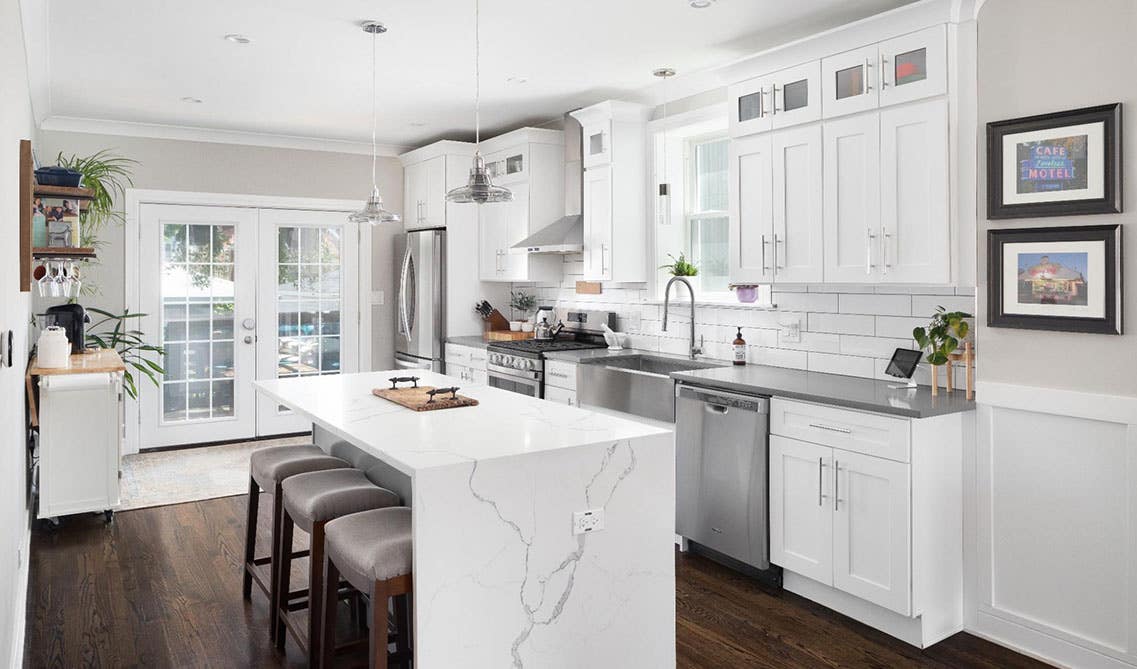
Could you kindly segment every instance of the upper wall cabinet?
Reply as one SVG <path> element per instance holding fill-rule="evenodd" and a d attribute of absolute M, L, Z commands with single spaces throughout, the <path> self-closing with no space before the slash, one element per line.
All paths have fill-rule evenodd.
<path fill-rule="evenodd" d="M 607 101 L 573 112 L 572 116 L 581 123 L 583 140 L 583 225 L 584 229 L 583 278 L 587 280 L 619 282 L 639 282 L 647 280 L 647 200 L 643 194 L 647 179 L 647 144 L 646 123 L 649 109 L 641 105 L 617 101 Z"/>
<path fill-rule="evenodd" d="M 821 94 L 820 61 L 806 63 L 731 86 L 729 95 L 731 102 L 730 133 L 732 137 L 739 137 L 759 132 L 815 121 L 821 119 Z"/>
<path fill-rule="evenodd" d="M 945 94 L 947 87 L 946 28 L 941 25 L 825 58 L 821 62 L 821 77 L 823 96 L 823 115 L 829 118 Z"/>
<path fill-rule="evenodd" d="M 404 224 L 407 230 L 441 227 L 446 226 L 445 205 L 445 192 L 446 156 L 439 155 L 423 161 L 406 165 L 404 172 Z"/>
<path fill-rule="evenodd" d="M 561 256 L 528 254 L 525 249 L 513 249 L 514 245 L 562 217 L 564 209 L 564 140 L 562 131 L 524 128 L 483 142 L 481 148 L 495 183 L 510 188 L 515 198 L 510 202 L 463 206 L 477 207 L 479 238 L 477 253 L 481 280 L 492 282 L 559 281 L 562 275 Z M 474 249 L 452 249 L 450 253 L 474 253 Z"/>

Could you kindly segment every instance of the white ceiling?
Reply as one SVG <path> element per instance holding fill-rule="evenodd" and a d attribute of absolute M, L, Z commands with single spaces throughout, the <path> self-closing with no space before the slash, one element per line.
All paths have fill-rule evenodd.
<path fill-rule="evenodd" d="M 48 66 L 30 68 L 49 98 L 36 115 L 56 119 L 89 119 L 352 141 L 369 139 L 370 37 L 357 27 L 361 19 L 384 21 L 390 31 L 379 38 L 380 142 L 403 146 L 419 145 L 438 138 L 472 139 L 473 58 L 473 0 L 327 0 L 146 0 L 51 0 L 39 30 L 47 48 Z M 706 10 L 691 9 L 685 0 L 482 0 L 483 125 L 487 133 L 550 120 L 573 108 L 610 98 L 649 95 L 653 68 L 669 65 L 684 75 L 717 66 L 791 40 L 905 4 L 912 0 L 721 0 Z M 248 35 L 254 42 L 244 47 L 222 39 L 227 32 Z M 201 105 L 182 102 L 187 95 L 204 100 Z M 509 77 L 524 77 L 527 83 L 507 83 Z"/>

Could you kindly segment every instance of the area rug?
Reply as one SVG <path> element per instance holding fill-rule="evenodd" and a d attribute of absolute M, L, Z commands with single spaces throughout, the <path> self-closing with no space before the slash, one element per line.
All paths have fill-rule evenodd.
<path fill-rule="evenodd" d="M 283 438 L 126 455 L 122 458 L 121 503 L 116 509 L 120 511 L 211 499 L 246 493 L 248 489 L 250 454 L 257 450 L 275 446 L 311 443 L 311 436 L 296 436 Z"/>

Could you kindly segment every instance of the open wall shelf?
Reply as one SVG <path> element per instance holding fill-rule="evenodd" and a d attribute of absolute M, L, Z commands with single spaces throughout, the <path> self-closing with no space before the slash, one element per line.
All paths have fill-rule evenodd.
<path fill-rule="evenodd" d="M 35 181 L 31 141 L 22 139 L 19 146 L 20 210 L 19 247 L 20 253 L 20 266 L 19 279 L 21 292 L 31 292 L 33 261 L 38 258 L 68 258 L 77 260 L 94 258 L 96 254 L 94 248 L 65 248 L 47 247 L 33 248 L 32 211 L 34 198 L 48 198 L 71 199 L 78 201 L 80 210 L 84 209 L 94 196 L 92 189 L 37 185 Z"/>

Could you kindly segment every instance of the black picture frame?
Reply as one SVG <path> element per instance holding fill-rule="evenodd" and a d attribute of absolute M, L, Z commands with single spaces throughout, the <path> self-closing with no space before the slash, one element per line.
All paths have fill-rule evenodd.
<path fill-rule="evenodd" d="M 1096 226 L 1046 227 L 1019 229 L 990 229 L 987 236 L 988 326 L 994 327 L 1119 335 L 1122 331 L 1122 287 L 1121 224 Z M 1105 261 L 1101 288 L 1105 290 L 1104 317 L 1094 318 L 1007 313 L 1004 301 L 1004 245 L 1010 243 L 1063 242 L 1091 242 L 1100 241 L 1105 243 Z M 1016 283 L 1019 268 L 1015 268 Z"/>
<path fill-rule="evenodd" d="M 1122 213 L 1122 158 L 1120 153 L 1122 133 L 1122 103 L 1110 104 L 987 123 L 987 218 L 991 220 L 1036 217 Z M 1004 173 L 1003 144 L 1004 136 L 1099 122 L 1104 124 L 1104 144 L 1102 173 L 1104 181 L 1103 197 L 1099 198 L 1029 203 L 1004 204 L 1003 179 Z"/>

